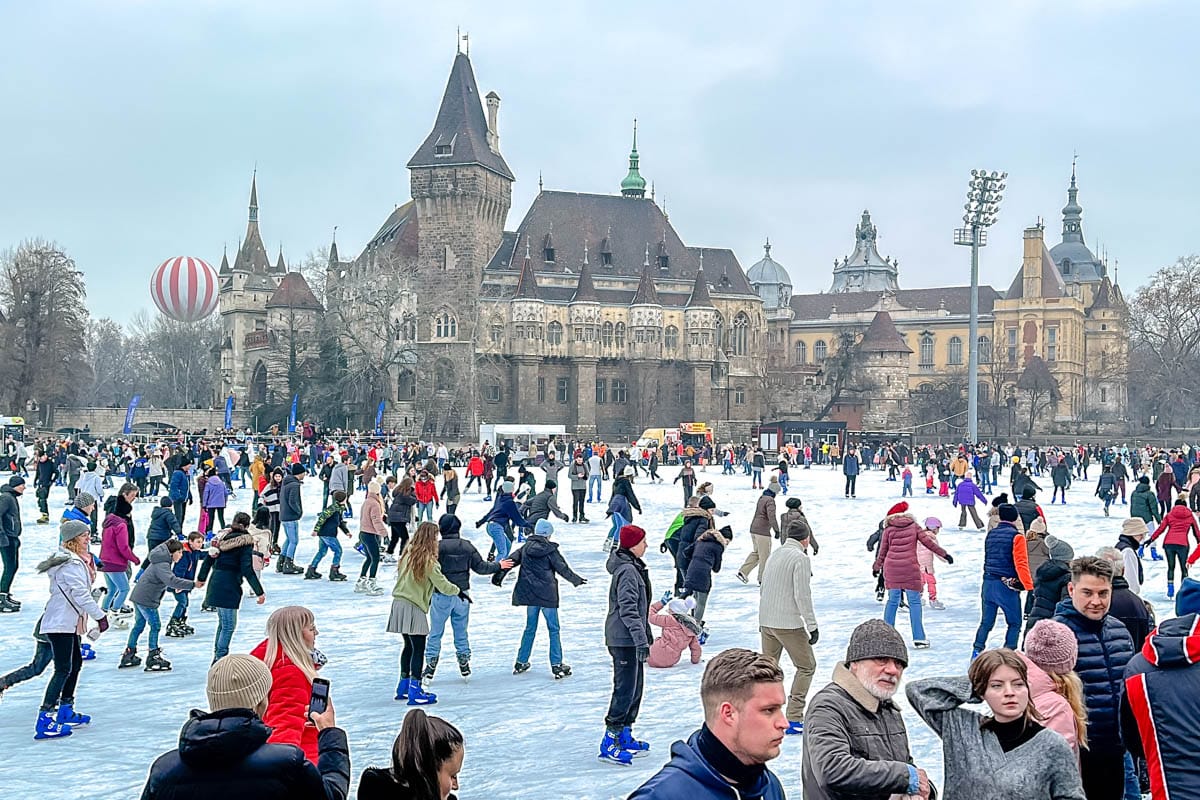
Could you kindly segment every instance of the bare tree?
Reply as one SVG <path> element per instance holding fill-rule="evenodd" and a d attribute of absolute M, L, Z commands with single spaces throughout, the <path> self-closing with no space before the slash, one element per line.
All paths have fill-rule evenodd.
<path fill-rule="evenodd" d="M 1043 413 L 1051 408 L 1061 400 L 1062 396 L 1057 383 L 1043 359 L 1039 355 L 1029 358 L 1016 386 L 1024 394 L 1028 411 L 1026 435 L 1031 437 L 1035 426 Z"/>
<path fill-rule="evenodd" d="M 824 363 L 824 369 L 826 385 L 830 391 L 830 397 L 813 419 L 817 421 L 825 419 L 835 406 L 843 401 L 844 396 L 848 394 L 861 396 L 875 388 L 874 382 L 863 371 L 864 359 L 859 345 L 862 335 L 862 331 L 846 330 L 838 334 L 836 350 L 828 356 Z"/>
<path fill-rule="evenodd" d="M 213 393 L 213 350 L 220 343 L 221 325 L 216 316 L 194 323 L 179 322 L 160 314 L 152 317 L 140 311 L 132 320 L 130 327 L 134 346 L 143 354 L 138 363 L 142 371 L 138 376 L 137 389 L 145 404 L 163 407 L 205 407 L 217 403 Z"/>
<path fill-rule="evenodd" d="M 968 381 L 964 371 L 955 371 L 924 384 L 918 391 L 911 393 L 911 408 L 914 424 L 925 433 L 943 432 L 948 434 L 961 435 L 966 427 L 964 422 L 968 404 L 967 399 Z"/>
<path fill-rule="evenodd" d="M 980 388 L 987 387 L 987 398 L 981 398 L 979 405 L 980 420 L 991 428 L 992 439 L 998 438 L 1000 429 L 1009 425 L 1011 421 L 1011 413 L 1007 401 L 1013 394 L 1019 375 L 1015 363 L 997 357 L 994 353 L 992 358 L 986 361 L 982 360 L 979 365 L 979 376 Z"/>
<path fill-rule="evenodd" d="M 142 349 L 135 338 L 128 335 L 122 327 L 112 319 L 90 320 L 87 335 L 88 359 L 93 369 L 93 379 L 79 398 L 85 405 L 99 407 L 124 405 L 136 391 L 145 367 Z"/>
<path fill-rule="evenodd" d="M 1200 256 L 1189 255 L 1157 271 L 1148 284 L 1138 290 L 1131 304 L 1129 326 L 1133 352 L 1130 373 L 1131 403 L 1145 420 L 1155 416 L 1165 422 L 1182 425 L 1195 424 L 1200 406 L 1194 377 L 1200 369 Z"/>

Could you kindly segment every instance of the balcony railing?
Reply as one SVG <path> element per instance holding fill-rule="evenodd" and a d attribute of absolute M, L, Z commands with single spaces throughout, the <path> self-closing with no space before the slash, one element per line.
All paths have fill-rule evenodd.
<path fill-rule="evenodd" d="M 255 330 L 247 333 L 244 337 L 244 349 L 249 350 L 263 349 L 270 347 L 272 343 L 272 336 L 271 332 L 266 330 L 260 331 Z"/>

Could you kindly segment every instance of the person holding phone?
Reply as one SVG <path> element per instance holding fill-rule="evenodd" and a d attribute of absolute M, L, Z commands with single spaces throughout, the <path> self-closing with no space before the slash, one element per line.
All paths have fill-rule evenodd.
<path fill-rule="evenodd" d="M 316 649 L 316 638 L 319 634 L 313 613 L 304 606 L 287 606 L 275 610 L 268 619 L 266 626 L 267 636 L 250 654 L 263 661 L 271 671 L 272 685 L 268 696 L 269 706 L 261 718 L 273 730 L 267 741 L 274 743 L 294 744 L 303 750 L 307 759 L 316 765 L 318 756 L 317 730 L 309 723 L 308 716 L 319 662 L 324 663 L 324 658 Z"/>

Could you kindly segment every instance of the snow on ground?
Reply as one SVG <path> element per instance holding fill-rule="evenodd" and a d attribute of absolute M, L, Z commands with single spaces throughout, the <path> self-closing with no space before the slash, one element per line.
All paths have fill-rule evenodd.
<path fill-rule="evenodd" d="M 461 798 L 624 798 L 666 761 L 670 744 L 698 727 L 702 719 L 698 687 L 704 664 L 647 671 L 647 686 L 636 733 L 652 744 L 652 755 L 626 769 L 596 761 L 611 684 L 611 663 L 602 641 L 608 582 L 600 545 L 608 528 L 601 503 L 588 505 L 589 525 L 556 522 L 556 536 L 570 565 L 590 582 L 578 589 L 560 582 L 563 648 L 575 676 L 557 683 L 550 676 L 545 628 L 538 633 L 529 674 L 510 674 L 526 614 L 511 605 L 512 576 L 501 590 L 476 576 L 471 626 L 473 677 L 464 684 L 450 660 L 430 686 L 440 699 L 429 711 L 447 718 L 463 730 L 467 746 Z M 3 783 L 20 780 L 25 797 L 137 798 L 153 758 L 174 746 L 189 709 L 205 707 L 204 685 L 216 626 L 215 615 L 202 613 L 194 596 L 190 618 L 198 634 L 185 640 L 162 638 L 162 648 L 175 667 L 169 674 L 115 669 L 127 633 L 112 629 L 97 644 L 98 658 L 84 664 L 76 706 L 95 720 L 67 740 L 34 742 L 32 729 L 49 673 L 5 692 L 0 710 L 0 748 L 5 766 Z M 401 638 L 384 632 L 391 593 L 371 599 L 351 592 L 362 558 L 348 546 L 342 568 L 352 579 L 340 584 L 265 573 L 266 606 L 244 602 L 232 651 L 247 652 L 263 638 L 267 615 L 284 604 L 304 604 L 316 613 L 339 725 L 348 731 L 355 780 L 365 766 L 388 764 L 391 746 L 408 706 L 393 700 Z M 821 631 L 813 693 L 826 684 L 855 624 L 883 612 L 874 597 L 866 539 L 887 507 L 899 499 L 900 486 L 876 470 L 859 476 L 857 500 L 843 499 L 840 470 L 794 470 L 790 494 L 800 496 L 822 549 L 814 561 L 813 593 Z M 949 499 L 917 494 L 912 507 L 919 520 L 934 514 L 947 524 L 940 541 L 957 561 L 937 566 L 944 611 L 924 610 L 931 650 L 913 651 L 906 678 L 965 673 L 978 617 L 982 535 L 958 531 Z M 716 498 L 736 532 L 705 613 L 711 633 L 704 660 L 727 647 L 757 648 L 757 586 L 738 583 L 734 573 L 750 549 L 748 525 L 759 492 L 751 489 L 749 476 L 722 476 L 712 467 L 701 477 L 715 482 Z M 39 526 L 32 485 L 21 502 L 25 531 L 14 595 L 25 603 L 22 613 L 0 615 L 0 672 L 25 664 L 33 652 L 32 627 L 47 597 L 46 582 L 33 567 L 56 546 L 57 525 Z M 1070 505 L 1044 505 L 1051 533 L 1069 541 L 1080 555 L 1114 543 L 1128 507 L 1115 505 L 1111 520 L 1104 517 L 1090 485 L 1078 484 Z M 669 483 L 676 470 L 664 468 L 667 484 L 649 485 L 640 477 L 634 487 L 646 512 L 634 520 L 649 532 L 648 562 L 656 596 L 672 585 L 672 566 L 657 546 L 681 502 L 681 488 Z M 941 744 L 903 701 L 915 761 L 941 783 Z M 801 741 L 790 737 L 772 766 L 792 797 L 800 797 Z M 308 535 L 320 501 L 320 483 L 310 478 L 305 484 L 298 564 L 307 564 L 317 545 Z M 482 496 L 471 493 L 458 508 L 464 532 L 485 555 L 491 540 L 473 524 L 486 511 Z M 1147 562 L 1147 597 L 1167 617 L 1164 566 Z M 141 556 L 152 503 L 137 503 L 135 512 Z M 55 488 L 50 497 L 52 521 L 60 519 L 66 489 Z M 231 510 L 249 508 L 248 489 L 231 501 Z M 380 568 L 380 583 L 390 588 L 394 569 Z M 560 508 L 570 511 L 570 492 L 560 488 Z M 899 618 L 898 629 L 911 642 L 907 618 Z M 441 654 L 453 656 L 449 628 Z M 988 642 L 1002 644 L 1002 621 Z M 161 611 L 165 623 L 173 604 L 168 596 Z M 793 669 L 784 657 L 785 680 L 790 683 Z"/>

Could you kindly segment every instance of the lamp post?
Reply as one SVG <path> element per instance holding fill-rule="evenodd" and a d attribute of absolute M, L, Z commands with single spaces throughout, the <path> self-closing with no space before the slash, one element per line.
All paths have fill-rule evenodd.
<path fill-rule="evenodd" d="M 972 444 L 978 443 L 978 341 L 979 249 L 987 244 L 986 229 L 994 224 L 1003 195 L 1007 173 L 972 169 L 963 218 L 965 227 L 956 229 L 954 233 L 954 244 L 971 247 L 971 280 L 969 334 L 967 441 Z"/>

